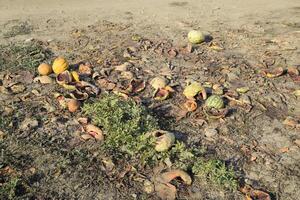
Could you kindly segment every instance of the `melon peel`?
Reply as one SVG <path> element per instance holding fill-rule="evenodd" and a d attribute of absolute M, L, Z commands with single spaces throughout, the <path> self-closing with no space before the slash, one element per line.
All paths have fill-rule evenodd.
<path fill-rule="evenodd" d="M 205 91 L 204 90 L 204 89 L 201 85 L 200 83 L 196 82 L 192 82 L 191 84 L 186 87 L 185 88 L 183 92 L 183 94 L 186 98 L 191 99 L 192 99 L 201 92 Z"/>
<path fill-rule="evenodd" d="M 175 136 L 172 132 L 161 130 L 157 130 L 150 133 L 147 133 L 148 137 L 150 134 L 151 136 L 156 138 L 155 150 L 159 152 L 167 151 L 167 150 L 171 148 L 175 141 Z"/>

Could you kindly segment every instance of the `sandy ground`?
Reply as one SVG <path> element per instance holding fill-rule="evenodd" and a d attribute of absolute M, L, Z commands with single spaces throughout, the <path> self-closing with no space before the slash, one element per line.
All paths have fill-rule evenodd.
<path fill-rule="evenodd" d="M 62 1 L 58 0 L 49 1 L 35 0 L 0 0 L 0 33 L 19 23 L 26 22 L 34 29 L 28 34 L 2 40 L 0 37 L 1 42 L 10 42 L 16 39 L 23 40 L 34 38 L 48 41 L 68 39 L 70 31 L 91 26 L 96 24 L 105 20 L 112 22 L 125 24 L 131 27 L 134 32 L 149 37 L 156 37 L 167 38 L 180 43 L 186 42 L 186 33 L 192 29 L 199 29 L 211 32 L 220 32 L 216 36 L 226 33 L 227 30 L 246 30 L 258 36 L 262 36 L 266 39 L 272 40 L 278 36 L 290 41 L 295 46 L 300 46 L 299 36 L 300 22 L 300 2 L 296 0 L 288 0 L 284 1 L 276 0 L 251 0 L 253 1 L 217 0 L 208 1 L 202 0 L 178 1 L 166 0 L 162 1 L 158 0 L 149 1 L 135 0 L 126 1 L 120 0 L 109 1 L 105 0 L 91 0 L 87 3 L 79 0 L 66 0 Z M 298 51 L 294 57 L 290 58 L 292 64 L 297 64 L 297 59 Z M 246 50 L 241 48 L 240 50 L 243 54 Z"/>
<path fill-rule="evenodd" d="M 0 22 L 5 23 L 9 20 L 30 20 L 37 23 L 39 27 L 43 25 L 49 29 L 48 32 L 38 34 L 57 33 L 51 37 L 62 35 L 55 30 L 58 29 L 68 30 L 73 27 L 85 25 L 90 25 L 100 20 L 107 20 L 117 22 L 123 22 L 132 23 L 139 27 L 146 25 L 156 25 L 163 29 L 172 30 L 180 28 L 184 25 L 188 26 L 195 22 L 202 28 L 210 29 L 215 26 L 223 24 L 229 27 L 239 27 L 246 24 L 251 24 L 260 21 L 278 21 L 299 22 L 299 9 L 297 14 L 293 13 L 300 7 L 300 2 L 296 0 L 287 0 L 283 1 L 277 0 L 258 0 L 246 1 L 242 0 L 238 1 L 232 0 L 214 0 L 210 1 L 200 0 L 181 1 L 163 0 L 154 0 L 150 1 L 142 0 L 131 0 L 127 1 L 119 0 L 110 1 L 104 0 L 89 0 L 88 2 L 79 0 L 54 0 L 50 1 L 36 0 L 0 0 Z M 50 23 L 54 21 L 57 23 Z"/>

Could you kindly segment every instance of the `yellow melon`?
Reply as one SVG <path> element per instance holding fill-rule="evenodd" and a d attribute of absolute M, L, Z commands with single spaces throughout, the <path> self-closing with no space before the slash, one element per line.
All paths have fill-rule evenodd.
<path fill-rule="evenodd" d="M 52 68 L 55 74 L 59 74 L 63 72 L 68 69 L 68 64 L 67 60 L 61 57 L 59 57 L 55 59 L 53 63 Z"/>
<path fill-rule="evenodd" d="M 46 76 L 52 73 L 52 69 L 50 65 L 45 63 L 41 63 L 38 67 L 38 73 L 43 76 Z"/>

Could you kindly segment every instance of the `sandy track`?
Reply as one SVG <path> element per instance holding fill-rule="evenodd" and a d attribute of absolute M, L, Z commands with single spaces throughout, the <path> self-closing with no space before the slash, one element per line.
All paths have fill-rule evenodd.
<path fill-rule="evenodd" d="M 127 20 L 132 21 L 154 23 L 162 24 L 172 26 L 177 26 L 175 22 L 179 20 L 190 21 L 198 20 L 203 22 L 203 26 L 214 22 L 219 21 L 232 25 L 240 25 L 245 23 L 250 20 L 254 21 L 257 19 L 261 19 L 267 16 L 273 16 L 279 14 L 281 19 L 297 20 L 297 16 L 289 15 L 287 11 L 285 16 L 282 12 L 300 6 L 299 0 L 258 0 L 246 1 L 242 0 L 238 1 L 234 0 L 214 0 L 210 1 L 200 0 L 181 1 L 167 0 L 154 0 L 150 1 L 142 0 L 131 0 L 127 1 L 121 0 L 91 0 L 87 1 L 77 0 L 53 0 L 49 1 L 39 0 L 0 0 L 0 22 L 13 19 L 33 20 L 54 19 L 67 19 L 76 21 L 77 24 L 87 24 L 92 23 L 98 20 L 106 19 L 116 21 L 122 21 Z"/>

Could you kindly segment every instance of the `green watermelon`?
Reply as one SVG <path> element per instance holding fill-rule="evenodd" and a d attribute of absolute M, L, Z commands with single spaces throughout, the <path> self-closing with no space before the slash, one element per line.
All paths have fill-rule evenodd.
<path fill-rule="evenodd" d="M 217 95 L 213 95 L 209 97 L 208 97 L 205 103 L 206 107 L 211 108 L 219 109 L 224 108 L 224 102 L 222 98 L 223 97 L 221 97 Z"/>

